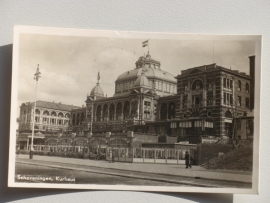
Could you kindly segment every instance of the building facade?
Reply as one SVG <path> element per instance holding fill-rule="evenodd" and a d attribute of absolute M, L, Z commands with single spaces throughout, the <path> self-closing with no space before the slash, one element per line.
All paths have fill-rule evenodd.
<path fill-rule="evenodd" d="M 213 64 L 182 70 L 180 74 L 175 77 L 171 74 L 162 70 L 160 62 L 153 59 L 149 53 L 139 58 L 135 65 L 135 69 L 126 71 L 119 76 L 115 82 L 115 91 L 112 97 L 105 96 L 103 91 L 99 73 L 96 85 L 86 97 L 85 106 L 78 107 L 56 103 L 37 101 L 35 121 L 35 132 L 44 138 L 43 145 L 50 149 L 59 149 L 58 146 L 80 151 L 81 146 L 131 146 L 133 136 L 128 136 L 129 132 L 146 135 L 157 136 L 162 140 L 162 135 L 168 140 L 168 136 L 176 137 L 175 142 L 184 141 L 187 136 L 199 143 L 200 137 L 221 138 L 226 137 L 232 139 L 234 135 L 239 136 L 239 132 L 235 132 L 235 123 L 237 119 L 246 117 L 254 108 L 254 90 L 255 56 L 250 56 L 250 75 Z M 33 122 L 33 103 L 25 103 L 21 106 L 19 122 L 19 139 L 23 140 L 22 133 L 30 133 Z M 253 136 L 249 135 L 241 137 L 248 139 Z M 250 123 L 247 128 L 253 128 Z M 23 146 L 29 146 L 28 142 Z"/>
<path fill-rule="evenodd" d="M 113 97 L 105 97 L 104 93 L 99 82 L 99 78 L 96 86 L 91 91 L 90 95 L 87 96 L 86 103 L 86 122 L 81 124 L 81 130 L 88 129 L 90 128 L 91 133 L 114 132 L 123 132 L 128 126 L 135 125 L 141 125 L 147 122 L 155 122 L 159 117 L 159 113 L 157 109 L 158 99 L 170 95 L 176 95 L 177 91 L 177 86 L 176 79 L 169 73 L 161 69 L 160 62 L 152 59 L 149 53 L 144 57 L 140 57 L 135 64 L 136 68 L 123 73 L 117 79 L 115 83 L 115 92 Z M 76 116 L 76 112 L 72 110 L 72 118 Z M 71 127 L 75 131 L 76 126 L 72 125 Z"/>
<path fill-rule="evenodd" d="M 20 107 L 20 115 L 18 121 L 18 137 L 17 141 L 20 149 L 29 149 L 29 148 L 31 142 L 32 130 L 34 124 L 35 137 L 34 142 L 36 144 L 40 144 L 44 145 L 45 141 L 45 135 L 56 134 L 67 132 L 68 128 L 69 128 L 71 111 L 72 109 L 76 108 L 76 106 L 59 103 L 42 101 L 37 101 L 36 104 L 35 115 L 34 119 L 34 103 L 32 102 L 23 103 Z"/>

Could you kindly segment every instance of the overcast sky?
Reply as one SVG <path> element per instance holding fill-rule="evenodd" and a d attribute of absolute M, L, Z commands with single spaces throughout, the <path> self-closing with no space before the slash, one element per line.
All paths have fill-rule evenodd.
<path fill-rule="evenodd" d="M 30 102 L 34 101 L 35 80 L 33 79 L 38 63 L 40 68 L 41 77 L 38 83 L 38 92 L 37 99 L 39 100 L 60 102 L 80 106 L 85 104 L 86 96 L 96 84 L 98 70 L 101 77 L 100 84 L 104 91 L 109 96 L 114 96 L 115 81 L 120 74 L 124 72 L 135 68 L 135 63 L 139 57 L 147 53 L 147 47 L 142 48 L 142 39 L 99 38 L 90 37 L 45 35 L 35 34 L 20 34 L 19 45 L 19 70 L 18 105 L 24 102 Z M 166 71 L 176 76 L 183 70 L 188 68 L 215 63 L 221 66 L 238 70 L 249 74 L 249 61 L 248 56 L 255 54 L 255 41 L 213 41 L 209 40 L 205 41 L 201 40 L 194 41 L 172 40 L 164 40 L 150 39 L 149 42 L 150 53 L 152 58 L 161 62 L 161 69 Z"/>

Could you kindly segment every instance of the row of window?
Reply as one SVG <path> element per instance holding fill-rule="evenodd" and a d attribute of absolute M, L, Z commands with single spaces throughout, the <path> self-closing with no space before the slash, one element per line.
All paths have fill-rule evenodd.
<path fill-rule="evenodd" d="M 223 86 L 226 88 L 232 89 L 233 87 L 233 80 L 225 78 L 223 78 Z M 237 90 L 240 91 L 242 91 L 242 83 L 239 79 L 237 82 L 238 86 Z M 249 83 L 246 83 L 245 86 L 245 92 L 248 93 L 249 93 L 249 88 L 250 90 Z"/>
<path fill-rule="evenodd" d="M 228 93 L 224 92 L 223 97 L 223 104 L 226 105 L 232 105 L 230 106 L 234 105 L 233 99 L 233 95 L 230 93 Z M 242 98 L 241 96 L 237 96 L 237 106 L 242 106 Z M 250 107 L 250 102 L 249 98 L 246 98 L 245 103 L 245 107 L 248 108 Z"/>
<path fill-rule="evenodd" d="M 42 121 L 43 124 L 59 125 L 68 125 L 69 121 L 66 120 L 56 119 L 43 118 Z M 40 117 L 35 117 L 35 123 L 40 123 Z"/>
<path fill-rule="evenodd" d="M 159 90 L 168 92 L 173 93 L 177 93 L 176 85 L 171 84 L 169 83 L 158 81 L 157 80 L 156 85 L 157 90 Z M 116 92 L 118 92 L 131 89 L 134 85 L 134 81 L 135 83 L 134 79 L 133 81 L 130 81 L 119 83 L 116 84 Z M 149 83 L 150 87 L 154 87 L 154 85 L 153 80 L 149 80 Z"/>
<path fill-rule="evenodd" d="M 156 85 L 156 89 L 159 90 L 172 93 L 177 93 L 176 86 L 177 85 L 170 84 L 165 82 L 157 81 Z"/>
<path fill-rule="evenodd" d="M 179 122 L 179 127 L 182 128 L 193 128 L 191 127 L 199 128 L 200 126 L 200 129 L 203 125 L 203 121 L 199 120 L 200 121 L 194 121 L 193 123 L 193 127 L 192 125 L 192 121 L 185 121 Z M 204 127 L 207 128 L 213 128 L 213 122 L 205 121 L 204 123 Z M 171 122 L 170 124 L 170 128 L 177 128 L 177 122 Z"/>
<path fill-rule="evenodd" d="M 70 114 L 68 113 L 65 114 L 65 117 L 64 114 L 65 113 L 59 112 L 58 114 L 54 111 L 53 110 L 50 114 L 49 111 L 45 110 L 43 113 L 43 116 L 47 116 L 60 117 L 70 118 Z M 41 113 L 39 109 L 36 109 L 35 112 L 36 115 L 40 115 Z M 27 111 L 25 108 L 23 112 L 24 115 L 30 113 L 30 110 Z"/>

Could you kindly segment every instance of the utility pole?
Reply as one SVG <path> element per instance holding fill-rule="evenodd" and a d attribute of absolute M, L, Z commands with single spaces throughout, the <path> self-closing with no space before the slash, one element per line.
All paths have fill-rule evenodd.
<path fill-rule="evenodd" d="M 37 70 L 35 74 L 34 75 L 34 80 L 36 80 L 35 98 L 34 105 L 34 112 L 33 116 L 32 129 L 31 144 L 31 147 L 29 157 L 29 159 L 33 159 L 33 153 L 34 149 L 33 146 L 34 134 L 35 118 L 36 102 L 37 89 L 38 85 L 38 80 L 41 76 L 40 77 L 41 72 L 39 72 L 39 63 L 37 66 Z"/>

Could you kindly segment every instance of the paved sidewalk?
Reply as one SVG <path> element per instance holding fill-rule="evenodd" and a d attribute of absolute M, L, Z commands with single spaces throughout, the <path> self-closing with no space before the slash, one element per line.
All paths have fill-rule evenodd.
<path fill-rule="evenodd" d="M 79 166 L 99 167 L 102 168 L 123 170 L 130 171 L 145 172 L 153 174 L 162 174 L 198 178 L 219 180 L 234 181 L 248 183 L 252 183 L 252 176 L 250 172 L 233 171 L 219 170 L 208 170 L 203 168 L 199 166 L 192 166 L 192 169 L 186 169 L 184 165 L 161 164 L 139 163 L 125 163 L 121 162 L 109 163 L 108 161 L 100 160 L 98 161 L 85 159 L 69 158 L 58 157 L 42 156 L 34 155 L 34 160 L 44 161 L 48 161 L 58 163 L 75 164 Z M 23 159 L 29 159 L 29 155 L 19 155 L 18 158 Z"/>

